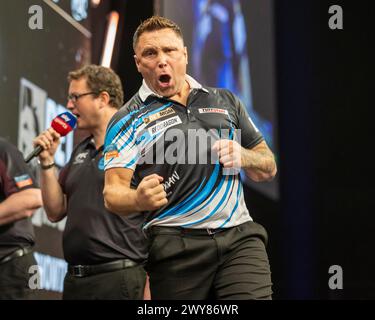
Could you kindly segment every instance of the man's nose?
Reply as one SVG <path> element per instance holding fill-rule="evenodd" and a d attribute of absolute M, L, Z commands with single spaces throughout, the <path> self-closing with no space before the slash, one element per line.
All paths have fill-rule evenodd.
<path fill-rule="evenodd" d="M 168 59 L 167 55 L 163 53 L 160 53 L 159 56 L 158 66 L 161 68 L 165 67 L 167 65 Z"/>
<path fill-rule="evenodd" d="M 72 102 L 69 98 L 66 105 L 67 109 L 71 110 L 75 108 L 73 107 L 75 107 L 73 102 Z"/>

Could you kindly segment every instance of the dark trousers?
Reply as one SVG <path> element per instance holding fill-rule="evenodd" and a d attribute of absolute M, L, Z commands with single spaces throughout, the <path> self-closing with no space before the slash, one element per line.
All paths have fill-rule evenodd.
<path fill-rule="evenodd" d="M 179 228 L 163 227 L 154 227 L 150 232 L 151 243 L 148 263 L 146 268 L 150 278 L 150 286 L 152 299 L 195 299 L 199 300 L 208 299 L 271 299 L 272 287 L 270 267 L 265 247 L 267 236 L 265 229 L 259 224 L 252 222 L 248 222 L 243 224 L 212 235 L 206 234 L 200 234 L 185 232 Z"/>
<path fill-rule="evenodd" d="M 107 299 L 116 300 L 142 300 L 143 296 L 146 279 L 146 274 L 142 265 L 109 272 L 96 274 L 84 277 L 76 277 L 67 273 L 64 280 L 64 285 L 63 300 L 93 300 L 98 299 L 103 300 Z"/>
<path fill-rule="evenodd" d="M 38 298 L 37 289 L 31 289 L 29 286 L 29 280 L 33 273 L 29 273 L 30 267 L 37 264 L 37 263 L 32 253 L 30 253 L 23 256 L 15 258 L 3 264 L 0 264 L 0 300 L 25 300 L 34 299 Z"/>

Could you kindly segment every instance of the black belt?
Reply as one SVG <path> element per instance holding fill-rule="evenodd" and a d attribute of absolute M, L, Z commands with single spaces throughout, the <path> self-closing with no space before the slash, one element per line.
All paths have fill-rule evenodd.
<path fill-rule="evenodd" d="M 213 235 L 217 233 L 229 230 L 231 228 L 225 228 L 209 229 L 211 228 L 203 229 L 193 229 L 191 228 L 173 227 L 152 226 L 147 230 L 146 231 L 147 235 L 151 237 L 155 235 L 163 234 L 168 235 L 183 235 L 202 236 Z"/>
<path fill-rule="evenodd" d="M 0 260 L 0 264 L 3 264 L 12 260 L 16 258 L 21 257 L 32 252 L 32 247 L 26 247 L 18 249 L 17 250 L 6 256 Z"/>
<path fill-rule="evenodd" d="M 127 268 L 138 266 L 139 264 L 129 259 L 124 259 L 122 260 L 118 260 L 106 263 L 94 265 L 68 265 L 68 273 L 73 276 L 78 277 L 83 277 L 91 275 L 96 274 L 114 271 Z"/>

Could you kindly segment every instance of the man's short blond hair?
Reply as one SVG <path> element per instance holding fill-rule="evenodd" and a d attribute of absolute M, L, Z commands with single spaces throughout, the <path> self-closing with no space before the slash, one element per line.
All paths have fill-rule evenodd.
<path fill-rule="evenodd" d="M 180 36 L 181 40 L 183 40 L 183 36 L 180 27 L 174 22 L 164 17 L 156 16 L 152 16 L 146 20 L 141 23 L 136 30 L 133 37 L 133 49 L 135 52 L 135 49 L 141 35 L 146 32 L 151 32 L 157 30 L 166 29 L 170 29 L 174 31 L 179 38 Z"/>

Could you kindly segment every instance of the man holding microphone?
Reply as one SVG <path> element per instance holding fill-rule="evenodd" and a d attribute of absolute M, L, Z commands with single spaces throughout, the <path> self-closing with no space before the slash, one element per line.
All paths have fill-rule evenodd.
<path fill-rule="evenodd" d="M 45 209 L 48 217 L 53 222 L 58 222 L 66 216 L 67 220 L 63 236 L 63 249 L 65 258 L 69 265 L 64 284 L 63 299 L 143 299 L 146 275 L 143 268 L 147 255 L 147 245 L 141 230 L 143 216 L 131 215 L 127 217 L 120 217 L 105 209 L 103 198 L 104 173 L 102 169 L 103 163 L 103 146 L 106 128 L 111 118 L 121 106 L 123 101 L 123 93 L 120 79 L 111 69 L 94 65 L 90 65 L 69 73 L 69 93 L 67 107 L 77 118 L 77 127 L 88 131 L 90 135 L 75 147 L 70 160 L 57 177 L 54 167 L 54 156 L 60 141 L 60 136 L 52 127 L 45 131 L 34 140 L 34 146 L 43 146 L 43 151 L 39 154 L 40 168 L 40 180 Z"/>

